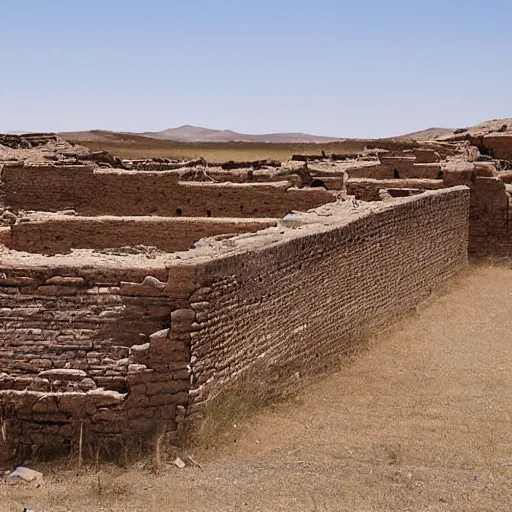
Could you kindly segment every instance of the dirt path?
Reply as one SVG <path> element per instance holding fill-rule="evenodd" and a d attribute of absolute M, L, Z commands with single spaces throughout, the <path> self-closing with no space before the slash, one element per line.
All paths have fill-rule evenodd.
<path fill-rule="evenodd" d="M 101 474 L 102 494 L 98 495 L 96 472 L 78 476 L 72 472 L 52 477 L 41 489 L 0 488 L 0 511 L 21 511 L 20 504 L 44 512 L 119 511 L 344 511 L 511 511 L 512 502 L 512 271 L 502 267 L 472 267 L 466 278 L 453 285 L 449 291 L 391 331 L 380 336 L 346 368 L 309 389 L 298 400 L 262 413 L 251 424 L 232 428 L 228 442 L 215 454 L 196 456 L 204 468 L 172 468 L 157 476 L 143 471 L 106 470 Z"/>

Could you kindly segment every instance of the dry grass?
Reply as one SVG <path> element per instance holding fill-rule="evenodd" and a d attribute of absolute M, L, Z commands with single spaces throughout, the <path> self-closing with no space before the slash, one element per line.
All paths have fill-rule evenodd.
<path fill-rule="evenodd" d="M 139 468 L 125 470 L 103 465 L 101 472 L 70 470 L 56 472 L 57 466 L 43 466 L 48 482 L 39 489 L 0 486 L 0 512 L 20 512 L 22 504 L 43 512 L 148 511 L 362 511 L 509 511 L 512 507 L 512 363 L 510 300 L 512 287 L 512 272 L 508 266 L 482 264 L 472 266 L 466 277 L 454 281 L 450 288 L 401 323 L 376 338 L 341 371 L 309 387 L 299 398 L 264 409 L 251 419 L 228 426 L 222 444 L 200 452 L 184 452 L 181 458 L 191 455 L 203 466 L 183 469 L 168 467 L 158 474 Z"/>
<path fill-rule="evenodd" d="M 365 146 L 395 149 L 411 147 L 412 143 L 405 141 L 391 140 L 353 140 L 324 144 L 295 144 L 247 143 L 180 143 L 140 137 L 127 136 L 126 139 L 120 139 L 97 141 L 88 141 L 72 140 L 70 141 L 86 146 L 92 150 L 106 150 L 117 156 L 128 159 L 151 158 L 157 157 L 188 160 L 204 157 L 208 161 L 214 163 L 220 163 L 228 161 L 248 161 L 266 159 L 272 159 L 280 161 L 286 161 L 294 154 L 312 154 L 319 155 L 323 150 L 328 154 L 348 154 L 359 153 L 364 150 Z"/>
<path fill-rule="evenodd" d="M 257 381 L 251 382 L 250 377 L 237 380 L 236 386 L 226 390 L 211 400 L 205 405 L 193 416 L 193 420 L 189 421 L 187 434 L 183 441 L 184 446 L 190 450 L 199 447 L 206 450 L 213 449 L 225 440 L 234 425 L 246 423 L 255 415 L 273 403 L 267 396 L 258 389 Z"/>

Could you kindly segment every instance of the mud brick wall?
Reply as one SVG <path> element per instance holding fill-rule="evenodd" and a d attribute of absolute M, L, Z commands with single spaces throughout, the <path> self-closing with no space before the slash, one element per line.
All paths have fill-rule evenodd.
<path fill-rule="evenodd" d="M 442 169 L 441 164 L 437 162 L 429 163 L 418 162 L 416 157 L 390 156 L 381 156 L 380 159 L 382 167 L 392 173 L 392 177 L 396 177 L 397 172 L 400 178 L 411 179 L 415 178 L 418 179 L 435 179 L 440 177 L 440 173 Z"/>
<path fill-rule="evenodd" d="M 273 220 L 194 218 L 130 217 L 119 218 L 111 217 L 83 217 L 61 216 L 53 218 L 49 217 L 16 224 L 11 227 L 11 239 L 8 243 L 11 248 L 20 251 L 48 254 L 68 253 L 73 248 L 86 248 L 99 249 L 141 245 L 154 246 L 163 251 L 169 252 L 182 251 L 193 248 L 195 242 L 202 238 L 222 234 L 232 234 L 256 231 L 276 224 Z"/>
<path fill-rule="evenodd" d="M 290 188 L 289 182 L 229 184 L 179 182 L 179 175 L 174 172 L 116 171 L 95 170 L 87 167 L 38 167 L 4 166 L 1 177 L 5 188 L 5 204 L 10 207 L 44 211 L 59 211 L 72 208 L 80 215 L 112 215 L 119 216 L 142 215 L 169 216 L 232 217 L 282 217 L 291 210 L 305 211 L 335 200 L 334 195 L 322 189 L 302 189 Z"/>
<path fill-rule="evenodd" d="M 91 187 L 91 181 L 93 174 L 93 168 L 89 166 L 34 166 L 26 167 L 18 165 L 4 165 L 0 172 L 0 180 L 3 184 L 5 194 L 4 201 L 6 206 L 20 209 L 48 211 L 58 211 L 73 208 L 82 201 L 82 197 Z"/>
<path fill-rule="evenodd" d="M 497 177 L 477 177 L 471 188 L 471 202 L 469 236 L 469 256 L 480 258 L 485 257 L 512 257 L 512 215 L 510 197 L 506 189 L 506 185 Z"/>
<path fill-rule="evenodd" d="M 253 246 L 246 237 L 239 252 L 201 259 L 201 251 L 154 268 L 63 268 L 55 264 L 37 268 L 1 268 L 0 297 L 0 362 L 0 421 L 6 436 L 0 439 L 0 454 L 40 456 L 46 446 L 52 454 L 69 451 L 83 434 L 86 446 L 107 447 L 117 455 L 132 443 L 149 446 L 158 435 L 175 440 L 188 413 L 191 419 L 206 401 L 248 378 L 254 391 L 272 396 L 296 389 L 302 380 L 319 371 L 353 346 L 363 334 L 374 332 L 406 312 L 467 263 L 469 191 L 465 186 L 427 193 L 362 214 L 355 220 L 287 229 L 280 240 Z"/>
<path fill-rule="evenodd" d="M 440 154 L 434 150 L 421 148 L 417 148 L 412 150 L 416 160 L 416 163 L 433 163 L 440 162 L 441 158 Z"/>
<path fill-rule="evenodd" d="M 481 144 L 486 147 L 491 155 L 495 158 L 512 161 L 512 133 L 508 132 L 502 133 L 491 133 L 485 136 Z"/>
<path fill-rule="evenodd" d="M 136 188 L 132 183 L 135 178 L 140 179 L 137 173 L 129 178 L 118 174 L 98 173 L 98 188 L 103 191 L 104 197 L 94 196 L 82 210 L 87 215 L 99 213 L 113 215 L 139 215 L 225 217 L 282 217 L 291 210 L 305 211 L 336 200 L 332 193 L 319 189 L 302 189 L 290 188 L 289 182 L 229 184 L 183 182 L 169 183 L 167 189 L 147 188 L 145 182 Z"/>
<path fill-rule="evenodd" d="M 131 346 L 140 343 L 141 336 L 148 336 L 169 323 L 172 305 L 172 301 L 156 288 L 139 289 L 142 285 L 125 280 L 130 278 L 140 280 L 141 276 L 111 272 L 104 274 L 88 274 L 79 271 L 39 269 L 27 270 L 0 268 L 0 367 L 12 376 L 26 377 L 16 383 L 16 389 L 23 389 L 23 384 L 30 384 L 33 389 L 43 390 L 60 389 L 58 385 L 50 386 L 49 382 L 35 382 L 31 380 L 42 371 L 68 369 L 80 370 L 86 373 L 87 380 L 83 386 L 78 382 L 71 386 L 76 390 L 94 387 L 119 390 L 125 390 L 126 360 Z M 67 382 L 63 382 L 64 389 L 69 387 Z"/>
<path fill-rule="evenodd" d="M 345 169 L 350 178 L 369 178 L 381 180 L 386 180 L 398 178 L 403 179 L 437 179 L 441 177 L 442 167 L 440 163 L 421 163 L 410 157 L 383 157 L 381 162 L 371 166 L 357 166 L 351 167 Z"/>
<path fill-rule="evenodd" d="M 344 169 L 347 174 L 349 179 L 355 178 L 359 178 L 384 179 L 393 179 L 393 170 L 390 166 L 385 166 L 379 163 L 375 163 L 374 165 L 354 165 L 354 167 L 348 167 Z"/>
<path fill-rule="evenodd" d="M 47 268 L 33 269 L 0 268 L 0 419 L 5 435 L 0 441 L 0 458 L 22 458 L 26 456 L 49 457 L 68 452 L 77 442 L 80 435 L 86 440 L 84 446 L 93 446 L 120 453 L 132 443 L 142 446 L 153 441 L 155 435 L 175 436 L 180 419 L 188 402 L 189 372 L 187 367 L 190 357 L 187 342 L 191 325 L 180 317 L 181 299 L 170 298 L 163 289 L 168 274 L 165 268 L 119 270 L 115 269 Z"/>
<path fill-rule="evenodd" d="M 345 352 L 365 333 L 374 332 L 408 311 L 467 263 L 469 191 L 465 186 L 452 189 L 425 193 L 342 226 L 334 226 L 323 232 L 309 234 L 207 263 L 198 275 L 201 287 L 192 298 L 191 307 L 196 313 L 191 340 L 191 356 L 193 410 L 201 410 L 199 406 L 245 376 L 254 391 L 260 390 L 269 395 L 295 388 L 303 378 L 318 371 Z"/>
<path fill-rule="evenodd" d="M 377 201 L 381 199 L 379 193 L 380 189 L 414 188 L 421 191 L 428 190 L 434 190 L 444 188 L 443 180 L 417 179 L 395 179 L 379 180 L 368 178 L 353 178 L 348 180 L 347 185 L 347 193 L 354 196 L 358 199 L 365 201 Z"/>

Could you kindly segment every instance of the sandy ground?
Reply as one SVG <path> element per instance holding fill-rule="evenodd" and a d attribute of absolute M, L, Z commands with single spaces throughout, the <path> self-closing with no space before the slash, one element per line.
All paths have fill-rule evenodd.
<path fill-rule="evenodd" d="M 464 277 L 451 284 L 447 291 L 393 329 L 377 337 L 342 370 L 309 388 L 296 400 L 267 409 L 246 424 L 233 426 L 217 450 L 193 453 L 194 459 L 202 465 L 179 470 L 172 465 L 158 474 L 140 469 L 102 468 L 101 472 L 69 470 L 60 474 L 46 468 L 46 483 L 40 488 L 0 486 L 0 511 L 19 512 L 25 505 L 41 512 L 123 511 L 362 511 L 512 511 L 512 271 L 504 267 L 473 266 Z"/>

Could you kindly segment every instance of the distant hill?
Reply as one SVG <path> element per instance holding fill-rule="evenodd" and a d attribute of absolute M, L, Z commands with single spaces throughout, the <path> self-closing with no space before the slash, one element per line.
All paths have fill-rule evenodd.
<path fill-rule="evenodd" d="M 434 140 L 438 138 L 438 137 L 442 137 L 453 133 L 454 129 L 440 128 L 433 127 L 423 130 L 414 132 L 400 136 L 395 137 L 401 139 L 411 139 L 419 141 Z"/>
<path fill-rule="evenodd" d="M 115 132 L 103 130 L 95 130 L 75 132 L 64 132 L 60 134 L 63 138 L 86 142 L 124 140 L 143 137 L 153 139 L 168 141 L 188 143 L 215 143 L 238 142 L 281 143 L 325 143 L 346 140 L 340 138 L 316 136 L 302 133 L 248 134 L 239 133 L 229 130 L 217 130 L 187 125 L 176 128 L 173 128 L 157 132 L 131 133 L 127 132 Z"/>
<path fill-rule="evenodd" d="M 57 134 L 66 140 L 71 140 L 75 142 L 111 142 L 115 143 L 122 142 L 147 142 L 149 138 L 139 134 L 131 133 L 117 132 L 105 130 L 87 130 L 89 131 L 62 132 Z"/>
<path fill-rule="evenodd" d="M 59 133 L 63 138 L 77 142 L 102 143 L 110 142 L 115 143 L 140 143 L 152 141 L 186 143 L 218 143 L 241 142 L 255 143 L 322 144 L 349 141 L 369 141 L 373 139 L 363 139 L 341 138 L 318 136 L 302 133 L 245 134 L 227 130 L 218 130 L 186 125 L 176 128 L 172 128 L 156 132 L 133 133 L 129 132 L 116 132 L 104 130 L 95 130 Z M 381 141 L 390 140 L 402 141 L 411 140 L 421 141 L 436 140 L 459 140 L 464 138 L 469 134 L 482 134 L 497 130 L 506 124 L 509 132 L 512 128 L 512 119 L 499 119 L 485 122 L 475 126 L 457 130 L 445 128 L 433 127 L 399 136 L 380 139 Z"/>
<path fill-rule="evenodd" d="M 302 133 L 283 133 L 261 134 L 248 134 L 240 133 L 229 130 L 217 130 L 187 125 L 176 128 L 169 129 L 158 132 L 146 132 L 139 134 L 148 137 L 163 140 L 168 140 L 178 142 L 201 142 L 205 143 L 240 142 L 281 143 L 323 143 L 344 140 L 339 138 L 318 136 Z"/>

